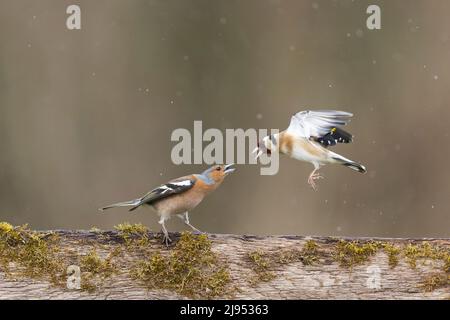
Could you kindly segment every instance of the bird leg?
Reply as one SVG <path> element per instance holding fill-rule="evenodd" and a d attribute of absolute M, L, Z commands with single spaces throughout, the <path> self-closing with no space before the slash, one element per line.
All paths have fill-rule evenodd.
<path fill-rule="evenodd" d="M 315 168 L 311 173 L 308 179 L 308 184 L 310 184 L 310 185 L 314 191 L 317 191 L 317 186 L 314 180 L 317 180 L 323 178 L 323 176 L 315 172 L 320 168 Z"/>
<path fill-rule="evenodd" d="M 165 243 L 166 247 L 168 247 L 170 242 L 172 242 L 172 241 L 169 236 L 168 232 L 165 226 L 165 220 L 167 220 L 163 217 L 162 216 L 158 223 L 161 224 L 162 228 L 163 236 L 163 243 Z"/>
<path fill-rule="evenodd" d="M 202 232 L 198 229 L 192 225 L 191 225 L 189 221 L 189 217 L 188 212 L 184 212 L 186 213 L 176 215 L 188 226 L 196 233 L 197 233 L 201 234 Z"/>

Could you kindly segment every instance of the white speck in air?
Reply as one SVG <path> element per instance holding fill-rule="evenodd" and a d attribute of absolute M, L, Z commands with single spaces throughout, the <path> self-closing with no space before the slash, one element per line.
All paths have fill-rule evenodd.
<path fill-rule="evenodd" d="M 146 88 L 145 91 L 147 93 L 149 93 L 149 88 Z"/>
<path fill-rule="evenodd" d="M 439 78 L 438 75 L 434 75 L 433 79 L 436 80 L 440 79 Z"/>
<path fill-rule="evenodd" d="M 227 23 L 227 19 L 225 17 L 221 17 L 220 19 L 220 23 L 222 24 L 226 24 Z"/>
<path fill-rule="evenodd" d="M 378 62 L 376 60 L 372 60 L 372 64 L 376 64 Z"/>
<path fill-rule="evenodd" d="M 27 46 L 29 48 L 31 48 L 32 44 L 31 46 L 31 43 L 28 43 Z"/>
<path fill-rule="evenodd" d="M 260 113 L 257 113 L 256 115 L 256 119 L 261 120 L 263 117 L 264 116 Z"/>
<path fill-rule="evenodd" d="M 334 86 L 331 84 L 329 84 L 328 87 L 331 88 Z"/>
<path fill-rule="evenodd" d="M 182 58 L 186 61 L 190 60 L 189 59 L 189 56 L 187 55 L 186 55 Z"/>
<path fill-rule="evenodd" d="M 290 51 L 295 51 L 296 49 L 297 48 L 293 45 L 290 45 L 289 48 Z"/>
<path fill-rule="evenodd" d="M 169 102 L 172 104 L 174 104 L 174 101 L 172 100 Z"/>
<path fill-rule="evenodd" d="M 431 207 L 433 210 L 435 206 L 433 205 L 431 205 Z"/>
<path fill-rule="evenodd" d="M 363 30 L 361 29 L 357 29 L 355 32 L 355 33 L 358 38 L 362 38 L 364 34 Z"/>
<path fill-rule="evenodd" d="M 340 226 L 339 226 L 336 228 L 337 232 L 341 232 L 342 231 L 342 227 Z"/>
<path fill-rule="evenodd" d="M 318 10 L 319 8 L 319 4 L 315 2 L 312 3 L 312 7 L 314 10 Z"/>
<path fill-rule="evenodd" d="M 350 38 L 351 37 L 351 33 L 347 33 L 346 36 Z"/>

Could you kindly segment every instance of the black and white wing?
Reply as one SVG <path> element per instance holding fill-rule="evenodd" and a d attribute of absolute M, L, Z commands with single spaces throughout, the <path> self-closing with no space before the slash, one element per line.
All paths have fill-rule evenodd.
<path fill-rule="evenodd" d="M 290 133 L 301 137 L 318 139 L 328 134 L 337 127 L 346 125 L 350 120 L 353 114 L 347 112 L 334 110 L 318 110 L 316 111 L 302 111 L 292 116 L 290 124 L 287 130 Z"/>
<path fill-rule="evenodd" d="M 196 180 L 191 176 L 187 176 L 172 180 L 165 184 L 163 184 L 156 188 L 152 190 L 142 197 L 137 205 L 130 209 L 131 211 L 144 204 L 151 204 L 155 202 L 175 194 L 180 194 L 190 189 L 194 186 Z"/>

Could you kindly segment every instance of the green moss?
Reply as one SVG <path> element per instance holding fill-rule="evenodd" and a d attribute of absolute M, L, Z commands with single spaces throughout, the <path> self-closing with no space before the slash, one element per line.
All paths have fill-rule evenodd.
<path fill-rule="evenodd" d="M 301 251 L 296 248 L 287 249 L 282 248 L 273 252 L 264 252 L 260 250 L 249 252 L 247 256 L 253 271 L 254 271 L 255 275 L 249 279 L 251 284 L 255 285 L 260 282 L 266 282 L 275 278 L 275 274 L 274 271 L 280 266 L 296 262 L 301 262 L 305 265 L 310 265 L 319 261 L 320 254 L 317 243 L 312 240 L 307 240 Z"/>
<path fill-rule="evenodd" d="M 391 268 L 395 268 L 398 265 L 399 261 L 399 255 L 401 251 L 400 248 L 399 248 L 393 244 L 389 243 L 383 243 L 383 247 L 384 251 L 388 256 L 388 261 L 389 265 Z"/>
<path fill-rule="evenodd" d="M 141 281 L 150 289 L 165 289 L 174 290 L 180 294 L 190 297 L 197 297 L 210 298 L 218 296 L 222 296 L 228 292 L 228 288 L 230 281 L 230 277 L 228 269 L 226 265 L 219 261 L 217 256 L 211 249 L 211 243 L 206 235 L 194 235 L 186 232 L 181 235 L 179 240 L 170 254 L 163 255 L 159 252 L 154 253 L 148 260 L 139 261 L 133 269 L 131 273 L 132 277 Z"/>
<path fill-rule="evenodd" d="M 412 268 L 416 268 L 418 260 L 437 260 L 444 259 L 446 252 L 438 247 L 433 247 L 429 242 L 423 242 L 422 244 L 418 245 L 409 244 L 403 249 L 403 253 L 407 261 Z"/>
<path fill-rule="evenodd" d="M 256 275 L 249 280 L 253 284 L 260 282 L 266 282 L 271 280 L 275 278 L 275 274 L 270 270 L 273 268 L 273 264 L 270 259 L 268 254 L 258 250 L 248 253 L 248 258 L 251 264 L 253 270 Z"/>
<path fill-rule="evenodd" d="M 5 222 L 0 222 L 0 264 L 1 270 L 7 274 L 11 275 L 10 268 L 12 265 L 19 267 L 13 276 L 49 279 L 56 284 L 62 281 L 60 277 L 65 273 L 64 265 L 58 255 L 59 250 L 57 245 L 58 241 L 58 237 L 53 234 L 44 234 L 31 231 L 26 225 L 15 227 Z"/>
<path fill-rule="evenodd" d="M 423 281 L 422 286 L 423 287 L 425 291 L 430 292 L 443 287 L 450 286 L 450 274 L 437 273 L 428 277 Z"/>
<path fill-rule="evenodd" d="M 379 242 L 370 241 L 368 242 L 351 241 L 339 240 L 336 245 L 334 249 L 333 257 L 341 266 L 346 267 L 352 267 L 356 265 L 362 264 L 369 260 L 370 257 L 376 254 L 381 245 Z"/>
<path fill-rule="evenodd" d="M 127 246 L 133 245 L 142 246 L 147 246 L 149 243 L 149 239 L 148 235 L 149 229 L 141 223 L 135 224 L 131 224 L 127 222 L 118 225 L 114 227 L 118 232 L 119 235 L 124 241 Z"/>
<path fill-rule="evenodd" d="M 448 252 L 444 255 L 443 259 L 444 261 L 444 272 L 449 273 L 450 273 L 450 253 Z"/>
<path fill-rule="evenodd" d="M 117 256 L 119 252 L 118 248 L 116 248 L 104 259 L 100 258 L 95 248 L 90 251 L 80 259 L 80 267 L 82 274 L 82 278 L 81 289 L 86 291 L 93 292 L 98 288 L 94 281 L 102 281 L 116 273 L 117 269 L 115 265 L 112 261 L 113 258 Z"/>
<path fill-rule="evenodd" d="M 319 248 L 316 242 L 312 240 L 308 240 L 305 244 L 302 250 L 302 256 L 301 254 L 303 264 L 306 265 L 310 265 L 318 261 L 320 255 Z"/>
<path fill-rule="evenodd" d="M 118 250 L 115 250 L 108 255 L 105 259 L 100 258 L 98 254 L 94 248 L 81 258 L 80 264 L 82 271 L 90 272 L 96 274 L 101 274 L 105 277 L 111 276 L 116 270 L 115 266 L 112 262 L 112 258 L 118 254 Z"/>

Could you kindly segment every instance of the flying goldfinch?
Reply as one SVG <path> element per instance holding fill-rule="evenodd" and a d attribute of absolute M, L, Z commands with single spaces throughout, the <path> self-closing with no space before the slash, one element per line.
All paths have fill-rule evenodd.
<path fill-rule="evenodd" d="M 143 197 L 128 201 L 112 204 L 99 209 L 102 211 L 110 208 L 119 207 L 131 207 L 128 211 L 132 211 L 142 206 L 150 206 L 156 211 L 160 218 L 159 223 L 161 225 L 164 236 L 163 240 L 167 246 L 171 241 L 165 223 L 172 215 L 177 215 L 184 223 L 195 231 L 201 232 L 190 223 L 188 212 L 201 203 L 205 196 L 219 187 L 227 175 L 235 171 L 232 164 L 227 165 L 216 165 L 206 170 L 200 174 L 194 174 L 178 178 L 161 185 L 147 193 Z"/>
<path fill-rule="evenodd" d="M 285 130 L 279 133 L 264 137 L 258 144 L 254 151 L 257 159 L 263 153 L 279 152 L 287 155 L 295 159 L 311 163 L 314 165 L 314 169 L 309 176 L 308 182 L 314 190 L 317 190 L 315 180 L 323 178 L 317 171 L 322 166 L 326 164 L 341 164 L 361 173 L 365 173 L 366 169 L 363 165 L 348 159 L 328 149 L 338 143 L 348 143 L 352 141 L 352 135 L 339 127 L 347 124 L 350 120 L 353 114 L 344 111 L 328 110 L 318 110 L 316 111 L 301 111 L 292 116 L 289 127 Z"/>

